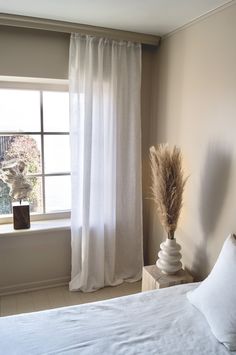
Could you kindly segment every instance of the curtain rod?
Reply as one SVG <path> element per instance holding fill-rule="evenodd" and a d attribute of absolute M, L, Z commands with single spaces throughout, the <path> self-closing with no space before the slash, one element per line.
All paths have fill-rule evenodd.
<path fill-rule="evenodd" d="M 33 17 L 16 15 L 0 13 L 0 25 L 43 30 L 58 32 L 68 33 L 77 32 L 83 34 L 105 37 L 116 40 L 126 40 L 154 46 L 158 46 L 160 40 L 159 36 L 152 35 L 134 32 L 128 31 L 118 30 L 107 28 L 94 26 L 61 21 L 48 19 L 45 19 Z"/>

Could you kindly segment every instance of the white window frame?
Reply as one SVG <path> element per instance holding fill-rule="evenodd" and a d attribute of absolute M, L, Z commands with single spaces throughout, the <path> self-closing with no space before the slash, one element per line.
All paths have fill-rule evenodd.
<path fill-rule="evenodd" d="M 69 135 L 69 132 L 43 132 L 43 99 L 42 97 L 43 91 L 68 91 L 69 87 L 68 84 L 68 80 L 60 79 L 29 78 L 0 76 L 0 89 L 6 89 L 35 90 L 40 91 L 40 132 L 24 132 L 22 133 L 10 131 L 12 132 L 0 132 L 1 135 L 36 135 L 41 137 L 41 147 L 42 171 L 41 173 L 31 174 L 31 176 L 42 177 L 42 181 L 43 201 L 43 213 L 35 213 L 31 214 L 31 221 L 41 221 L 46 220 L 65 219 L 70 218 L 71 212 L 69 211 L 62 211 L 45 213 L 45 176 L 66 176 L 70 175 L 70 172 L 62 173 L 51 173 L 47 174 L 44 170 L 45 166 L 44 161 L 44 136 L 49 135 Z M 8 215 L 0 215 L 0 225 L 10 223 L 12 222 L 12 214 Z"/>

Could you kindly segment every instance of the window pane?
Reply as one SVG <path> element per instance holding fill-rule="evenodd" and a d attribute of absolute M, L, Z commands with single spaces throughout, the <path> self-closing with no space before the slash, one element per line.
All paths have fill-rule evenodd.
<path fill-rule="evenodd" d="M 13 135 L 11 136 L 0 136 L 0 161 L 6 161 L 12 159 L 23 160 L 26 165 L 26 172 L 30 174 L 31 173 L 41 173 L 41 141 L 39 135 L 28 136 L 30 135 Z"/>
<path fill-rule="evenodd" d="M 43 92 L 43 106 L 44 128 L 44 132 L 69 132 L 69 94 L 64 92 Z"/>
<path fill-rule="evenodd" d="M 30 185 L 31 183 L 32 190 L 29 196 L 28 200 L 30 204 L 30 210 L 33 214 L 33 212 L 38 213 L 42 213 L 43 211 L 43 207 L 42 188 L 42 178 L 40 177 L 30 177 L 29 179 Z"/>
<path fill-rule="evenodd" d="M 43 123 L 44 132 L 49 132 L 49 135 L 43 135 L 44 143 L 44 147 L 41 147 L 41 112 L 40 91 L 34 90 L 22 90 L 0 89 L 0 163 L 13 159 L 23 160 L 26 164 L 25 171 L 32 185 L 32 190 L 28 199 L 30 204 L 30 209 L 31 213 L 44 213 L 44 204 L 46 212 L 55 211 L 67 210 L 71 208 L 70 175 L 66 176 L 37 176 L 42 174 L 42 158 L 44 159 L 44 172 L 47 174 L 70 173 L 70 156 L 69 135 L 60 135 L 50 134 L 50 132 L 69 132 L 69 96 L 68 92 L 42 92 L 43 98 Z M 12 214 L 12 201 L 9 195 L 9 186 L 0 179 L 0 215 L 8 214 Z M 25 135 L 24 132 L 36 132 L 36 134 Z M 45 182 L 45 190 L 43 193 L 43 178 Z M 19 134 L 12 134 L 9 132 L 19 132 Z M 44 157 L 42 157 L 42 150 L 44 148 Z"/>
<path fill-rule="evenodd" d="M 0 202 L 1 200 L 0 207 L 0 215 L 8 214 L 12 213 L 12 210 L 11 199 L 9 195 L 9 190 L 10 190 L 6 183 L 4 183 L 1 179 L 0 182 Z"/>
<path fill-rule="evenodd" d="M 67 210 L 71 208 L 71 180 L 70 176 L 52 176 L 48 177 L 45 177 L 45 184 L 46 206 L 46 212 L 58 211 Z"/>
<path fill-rule="evenodd" d="M 64 136 L 46 135 L 48 136 L 44 136 L 44 141 L 45 163 L 45 172 L 47 173 L 70 172 L 70 161 L 69 136 Z"/>
<path fill-rule="evenodd" d="M 0 89 L 0 131 L 2 132 L 6 131 L 23 132 L 25 131 L 32 132 L 40 131 L 40 95 L 39 91 L 17 90 L 4 89 Z"/>
<path fill-rule="evenodd" d="M 29 157 L 28 174 L 32 174 L 41 173 L 42 169 L 42 164 L 41 141 L 41 136 L 39 135 L 30 135 L 32 136 L 28 136 L 28 144 L 25 146 L 28 147 L 29 155 Z"/>
<path fill-rule="evenodd" d="M 27 179 L 31 185 L 32 189 L 29 196 L 28 200 L 30 204 L 30 211 L 33 212 L 42 213 L 43 211 L 42 198 L 42 179 L 37 177 L 31 177 Z M 0 201 L 1 199 L 0 208 L 0 215 L 8 214 L 12 213 L 12 199 L 9 195 L 10 189 L 8 185 L 1 180 L 0 181 Z"/>

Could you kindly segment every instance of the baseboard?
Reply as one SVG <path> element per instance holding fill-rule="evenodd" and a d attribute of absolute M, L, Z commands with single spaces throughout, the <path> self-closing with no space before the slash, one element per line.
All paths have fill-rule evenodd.
<path fill-rule="evenodd" d="M 62 286 L 68 285 L 70 278 L 69 276 L 66 277 L 58 278 L 40 281 L 25 283 L 24 283 L 13 285 L 2 287 L 0 287 L 0 296 L 3 296 L 13 294 L 28 292 L 43 289 Z"/>

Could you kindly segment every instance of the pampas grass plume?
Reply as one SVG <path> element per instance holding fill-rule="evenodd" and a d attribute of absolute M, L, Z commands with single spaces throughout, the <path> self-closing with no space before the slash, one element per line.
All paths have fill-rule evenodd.
<path fill-rule="evenodd" d="M 162 225 L 167 234 L 169 239 L 174 239 L 174 235 L 182 206 L 182 200 L 184 188 L 187 180 L 183 175 L 182 164 L 182 158 L 180 149 L 175 145 L 172 150 L 168 144 L 161 144 L 156 147 L 152 146 L 150 149 L 151 177 L 152 178 L 151 187 L 152 199 L 154 200 L 159 218 Z"/>

